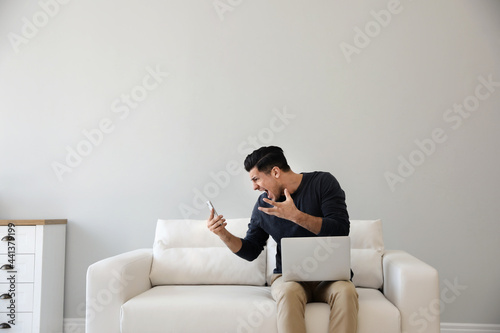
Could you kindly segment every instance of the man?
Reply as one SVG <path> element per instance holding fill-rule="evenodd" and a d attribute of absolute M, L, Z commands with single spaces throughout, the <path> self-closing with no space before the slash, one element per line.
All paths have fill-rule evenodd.
<path fill-rule="evenodd" d="M 208 228 L 220 238 L 236 255 L 251 261 L 259 256 L 270 234 L 277 243 L 276 264 L 271 285 L 272 295 L 277 304 L 278 328 L 279 333 L 302 333 L 306 332 L 304 319 L 305 303 L 312 301 L 321 301 L 330 304 L 330 312 L 329 333 L 355 333 L 357 329 L 358 296 L 352 281 L 294 282 L 284 282 L 281 273 L 281 254 L 280 239 L 286 237 L 348 236 L 350 223 L 345 202 L 345 195 L 336 179 L 329 173 L 324 172 L 298 173 L 293 172 L 288 164 L 281 148 L 271 146 L 259 148 L 246 157 L 244 164 L 252 182 L 254 190 L 262 191 L 253 210 L 247 233 L 244 239 L 235 236 L 225 229 L 226 223 L 222 215 L 214 217 L 213 209 L 207 222 Z"/>

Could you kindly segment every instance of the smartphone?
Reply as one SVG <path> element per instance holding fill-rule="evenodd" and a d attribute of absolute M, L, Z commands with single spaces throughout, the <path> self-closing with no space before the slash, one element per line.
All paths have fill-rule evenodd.
<path fill-rule="evenodd" d="M 207 205 L 210 210 L 212 210 L 213 208 L 215 216 L 218 216 L 218 214 L 215 209 L 213 205 L 210 200 L 206 202 Z"/>

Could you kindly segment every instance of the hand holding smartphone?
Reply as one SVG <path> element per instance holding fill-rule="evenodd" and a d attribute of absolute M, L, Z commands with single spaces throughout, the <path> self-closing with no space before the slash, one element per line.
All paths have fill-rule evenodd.
<path fill-rule="evenodd" d="M 211 212 L 212 208 L 214 212 L 214 217 L 215 217 L 219 216 L 214 207 L 212 203 L 210 202 L 212 201 L 207 201 L 206 203 Z M 219 226 L 223 226 L 225 222 L 225 219 L 222 218 L 220 223 Z"/>

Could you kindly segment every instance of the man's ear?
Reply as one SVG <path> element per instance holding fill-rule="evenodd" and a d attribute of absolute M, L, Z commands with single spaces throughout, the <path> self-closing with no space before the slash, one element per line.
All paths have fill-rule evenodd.
<path fill-rule="evenodd" d="M 279 167 L 275 166 L 274 166 L 271 171 L 272 176 L 275 178 L 279 178 L 281 173 L 281 169 Z"/>

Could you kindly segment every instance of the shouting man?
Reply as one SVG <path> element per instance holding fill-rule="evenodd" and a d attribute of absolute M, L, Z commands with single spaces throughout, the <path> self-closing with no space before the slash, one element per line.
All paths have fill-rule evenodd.
<path fill-rule="evenodd" d="M 280 147 L 270 146 L 257 149 L 246 157 L 244 165 L 249 174 L 254 190 L 262 191 L 253 210 L 247 233 L 244 239 L 232 235 L 225 227 L 226 223 L 222 215 L 214 217 L 213 209 L 207 222 L 208 228 L 224 242 L 233 253 L 249 261 L 256 259 L 263 249 L 269 236 L 273 237 L 277 244 L 276 265 L 271 281 L 272 295 L 277 304 L 278 329 L 280 333 L 305 333 L 305 304 L 312 301 L 329 303 L 330 309 L 329 333 L 353 333 L 357 332 L 358 296 L 352 281 L 326 281 L 304 282 L 284 281 L 282 276 L 280 240 L 285 237 L 349 236 L 350 223 L 345 201 L 345 194 L 334 176 L 326 172 L 295 173 L 291 169 Z"/>

